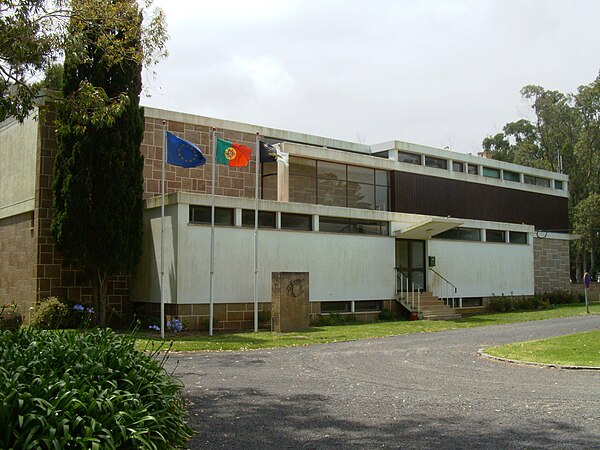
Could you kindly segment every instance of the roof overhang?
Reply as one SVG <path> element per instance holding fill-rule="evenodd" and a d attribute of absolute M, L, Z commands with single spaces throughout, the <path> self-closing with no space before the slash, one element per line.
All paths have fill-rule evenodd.
<path fill-rule="evenodd" d="M 448 230 L 458 227 L 464 223 L 460 220 L 449 218 L 431 217 L 423 221 L 409 226 L 395 232 L 395 237 L 406 239 L 418 239 L 422 240 L 431 238 L 433 236 Z"/>

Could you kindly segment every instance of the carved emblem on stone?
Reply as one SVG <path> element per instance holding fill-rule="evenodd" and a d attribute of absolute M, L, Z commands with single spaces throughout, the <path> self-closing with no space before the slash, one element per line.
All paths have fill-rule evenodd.
<path fill-rule="evenodd" d="M 304 289 L 303 287 L 302 280 L 298 279 L 297 279 L 290 282 L 287 288 L 288 292 L 290 296 L 297 297 L 304 293 Z"/>

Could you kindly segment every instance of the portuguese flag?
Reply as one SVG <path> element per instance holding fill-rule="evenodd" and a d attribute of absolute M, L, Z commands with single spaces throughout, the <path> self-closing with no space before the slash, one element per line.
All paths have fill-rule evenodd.
<path fill-rule="evenodd" d="M 251 157 L 252 151 L 250 148 L 238 143 L 232 143 L 228 141 L 220 139 L 217 139 L 216 152 L 216 159 L 217 163 L 236 167 L 243 167 L 247 166 Z"/>

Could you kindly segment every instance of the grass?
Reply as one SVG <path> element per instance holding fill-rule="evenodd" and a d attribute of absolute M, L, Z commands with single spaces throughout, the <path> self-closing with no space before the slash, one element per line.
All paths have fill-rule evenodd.
<path fill-rule="evenodd" d="M 295 332 L 278 334 L 271 332 L 220 334 L 211 337 L 205 334 L 193 334 L 189 333 L 169 334 L 163 342 L 157 332 L 141 332 L 136 342 L 136 348 L 142 350 L 155 350 L 162 345 L 166 347 L 172 345 L 170 351 L 234 351 L 297 346 L 347 341 L 423 332 L 434 332 L 460 328 L 503 324 L 581 315 L 585 315 L 585 307 L 582 303 L 557 306 L 547 310 L 524 312 L 485 314 L 469 317 L 455 321 L 400 321 L 317 327 Z M 600 304 L 592 304 L 589 311 L 594 314 L 600 314 Z"/>
<path fill-rule="evenodd" d="M 600 330 L 596 330 L 589 332 L 562 336 L 541 340 L 517 343 L 494 347 L 486 350 L 486 353 L 495 356 L 514 360 L 527 361 L 550 364 L 581 366 L 591 366 L 600 367 Z"/>

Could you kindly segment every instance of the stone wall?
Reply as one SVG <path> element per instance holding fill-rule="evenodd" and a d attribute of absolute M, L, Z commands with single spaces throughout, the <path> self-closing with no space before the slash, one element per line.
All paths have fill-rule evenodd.
<path fill-rule="evenodd" d="M 533 241 L 534 259 L 534 273 L 535 281 L 534 285 L 535 293 L 541 293 L 561 289 L 569 289 L 569 241 L 546 238 L 542 239 L 534 237 Z"/>
<path fill-rule="evenodd" d="M 205 165 L 193 168 L 187 168 L 166 164 L 165 169 L 165 190 L 167 194 L 181 190 L 202 193 L 211 193 L 212 173 L 212 146 L 209 127 L 173 121 L 166 121 L 167 130 L 180 137 L 189 141 L 198 146 L 208 161 Z M 217 168 L 215 187 L 215 195 L 238 197 L 255 198 L 255 167 L 254 152 L 256 136 L 252 134 L 220 129 L 216 132 L 217 138 L 239 143 L 249 147 L 253 150 L 253 157 L 247 167 L 232 167 L 216 164 Z M 146 118 L 144 137 L 141 147 L 141 151 L 145 158 L 144 171 L 144 197 L 149 198 L 161 195 L 161 181 L 163 126 L 162 120 L 153 118 Z"/>
<path fill-rule="evenodd" d="M 35 273 L 36 250 L 33 229 L 33 212 L 28 212 L 0 220 L 0 302 L 4 304 L 9 303 L 18 305 L 18 311 L 27 321 L 29 309 L 35 301 L 36 292 Z"/>

